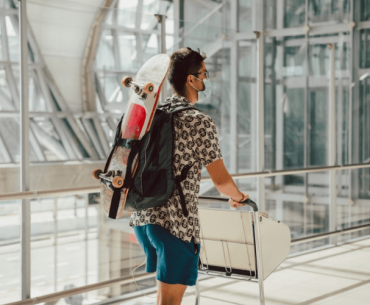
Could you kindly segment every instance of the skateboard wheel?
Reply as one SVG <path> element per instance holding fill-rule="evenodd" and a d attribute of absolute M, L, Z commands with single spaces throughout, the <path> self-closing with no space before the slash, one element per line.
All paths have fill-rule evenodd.
<path fill-rule="evenodd" d="M 142 89 L 145 93 L 149 94 L 154 91 L 154 84 L 150 83 L 146 83 L 148 84 L 144 85 L 143 89 Z"/>
<path fill-rule="evenodd" d="M 96 169 L 94 170 L 93 170 L 92 174 L 93 178 L 98 180 L 101 178 L 98 176 L 104 172 L 100 169 Z"/>
<path fill-rule="evenodd" d="M 122 177 L 116 176 L 118 177 L 115 177 L 112 179 L 112 183 L 115 188 L 120 188 L 124 185 L 123 184 L 124 181 Z"/>
<path fill-rule="evenodd" d="M 123 77 L 121 81 L 122 85 L 125 87 L 129 87 L 131 86 L 132 78 L 128 76 L 124 77 Z"/>

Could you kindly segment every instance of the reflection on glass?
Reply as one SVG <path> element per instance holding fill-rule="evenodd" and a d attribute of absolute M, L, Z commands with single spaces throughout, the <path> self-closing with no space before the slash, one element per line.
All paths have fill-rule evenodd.
<path fill-rule="evenodd" d="M 297 76 L 301 76 L 305 75 L 305 53 L 306 47 L 305 49 L 305 44 L 303 44 L 299 46 L 286 46 L 284 49 L 284 67 L 282 72 L 283 76 L 290 77 Z"/>
<path fill-rule="evenodd" d="M 239 6 L 238 7 L 238 12 L 239 16 L 238 19 L 239 23 L 238 27 L 240 32 L 248 32 L 252 30 L 252 0 L 241 0 L 239 1 L 238 2 Z"/>
<path fill-rule="evenodd" d="M 369 68 L 370 66 L 370 29 L 364 29 L 360 31 L 360 54 L 359 58 L 360 62 L 360 67 L 363 68 Z"/>
<path fill-rule="evenodd" d="M 0 25 L 0 60 L 4 60 L 3 53 L 3 49 L 2 44 L 3 46 L 3 35 L 2 37 L 3 30 L 1 26 L 1 23 Z M 0 8 L 1 6 L 1 1 L 0 3 Z"/>
<path fill-rule="evenodd" d="M 361 17 L 361 21 L 365 21 L 370 19 L 370 2 L 367 0 L 360 0 L 360 7 Z"/>
<path fill-rule="evenodd" d="M 100 80 L 107 104 L 108 108 L 110 103 L 123 103 L 125 104 L 119 107 L 123 109 L 126 109 L 124 108 L 129 98 L 129 95 L 131 91 L 131 88 L 127 88 L 122 86 L 121 81 L 122 75 L 118 74 L 116 75 L 105 75 L 107 76 L 102 75 L 102 77 Z M 126 75 L 129 76 L 131 75 Z"/>
<path fill-rule="evenodd" d="M 305 0 L 286 0 L 285 3 L 284 27 L 296 27 L 302 25 L 304 25 L 305 19 Z"/>
<path fill-rule="evenodd" d="M 316 75 L 314 76 L 324 75 L 328 74 L 330 71 L 330 51 L 327 45 L 325 44 L 318 44 L 316 45 L 310 45 L 309 48 L 309 69 L 310 75 Z"/>
<path fill-rule="evenodd" d="M 310 122 L 308 126 L 310 138 L 309 141 L 310 145 L 309 150 L 309 165 L 314 166 L 323 166 L 327 165 L 327 146 L 328 141 L 327 128 L 327 119 L 328 115 L 327 106 L 327 100 L 328 98 L 326 89 L 312 89 L 309 94 L 309 112 Z"/>
<path fill-rule="evenodd" d="M 60 138 L 51 120 L 43 117 L 33 117 L 30 122 L 33 131 L 47 161 L 66 160 L 69 158 L 64 148 Z"/>
<path fill-rule="evenodd" d="M 284 116 L 284 168 L 298 168 L 304 166 L 304 88 L 287 88 L 286 94 L 283 97 L 282 101 L 283 105 L 282 105 Z"/>
<path fill-rule="evenodd" d="M 10 15 L 5 17 L 6 32 L 8 37 L 8 45 L 9 49 L 10 61 L 19 61 L 19 39 L 17 33 L 15 29 L 15 23 L 16 25 L 18 20 L 15 15 Z"/>
<path fill-rule="evenodd" d="M 334 1 L 330 0 L 309 0 L 309 21 L 312 23 L 335 21 L 335 22 L 348 21 L 350 20 L 350 0 L 338 0 Z"/>
<path fill-rule="evenodd" d="M 29 110 L 32 111 L 47 111 L 48 109 L 46 102 L 42 93 L 40 89 L 38 80 L 37 79 L 37 75 L 33 73 L 31 73 L 29 80 Z"/>

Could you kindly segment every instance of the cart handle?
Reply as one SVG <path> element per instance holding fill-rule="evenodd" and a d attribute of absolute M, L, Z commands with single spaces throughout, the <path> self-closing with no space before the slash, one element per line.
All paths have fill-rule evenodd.
<path fill-rule="evenodd" d="M 258 207 L 256 203 L 249 198 L 247 198 L 247 199 L 240 203 L 250 206 L 253 210 L 254 212 L 258 212 Z M 225 198 L 217 197 L 199 196 L 199 199 L 208 200 L 212 200 L 219 201 L 228 202 L 229 199 Z"/>

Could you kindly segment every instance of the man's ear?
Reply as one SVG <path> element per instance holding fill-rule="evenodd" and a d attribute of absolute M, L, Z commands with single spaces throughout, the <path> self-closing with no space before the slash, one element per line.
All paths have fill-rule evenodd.
<path fill-rule="evenodd" d="M 193 83 L 193 81 L 191 75 L 188 75 L 187 80 L 188 82 Z"/>

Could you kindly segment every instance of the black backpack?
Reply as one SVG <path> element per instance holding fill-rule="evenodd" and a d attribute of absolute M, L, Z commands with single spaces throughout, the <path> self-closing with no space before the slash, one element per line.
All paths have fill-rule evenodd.
<path fill-rule="evenodd" d="M 124 210 L 132 211 L 146 209 L 164 204 L 172 195 L 176 187 L 179 192 L 183 214 L 188 217 L 188 212 L 186 208 L 185 199 L 181 187 L 180 182 L 187 178 L 186 177 L 192 165 L 188 165 L 183 168 L 180 175 L 175 176 L 173 172 L 173 135 L 174 129 L 173 114 L 182 111 L 197 108 L 187 106 L 171 107 L 169 103 L 164 105 L 160 105 L 156 110 L 150 129 L 141 140 L 127 139 L 121 139 L 119 138 L 123 116 L 118 124 L 112 150 L 107 162 L 104 172 L 107 172 L 107 168 L 112 155 L 117 146 L 130 148 L 131 150 L 127 162 L 127 170 L 122 188 L 115 188 L 109 181 L 101 180 L 106 186 L 113 191 L 113 194 L 109 210 L 109 217 L 115 219 L 117 214 L 121 199 L 121 194 L 125 188 L 129 189 Z M 138 155 L 138 165 L 133 178 L 132 176 L 132 165 L 136 155 Z"/>

